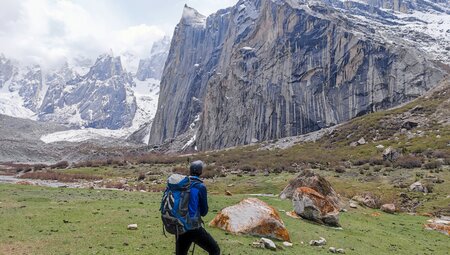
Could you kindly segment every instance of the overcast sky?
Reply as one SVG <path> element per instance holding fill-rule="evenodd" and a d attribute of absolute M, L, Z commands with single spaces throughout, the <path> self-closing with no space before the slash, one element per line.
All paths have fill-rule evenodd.
<path fill-rule="evenodd" d="M 0 52 L 10 57 L 27 62 L 37 62 L 45 65 L 49 65 L 60 62 L 66 57 L 70 58 L 80 56 L 95 58 L 99 55 L 112 49 L 116 55 L 121 54 L 127 51 L 144 57 L 149 54 L 152 43 L 166 35 L 172 35 L 173 29 L 180 19 L 184 4 L 195 8 L 204 15 L 208 15 L 220 9 L 234 5 L 238 0 L 72 0 L 0 0 Z"/>

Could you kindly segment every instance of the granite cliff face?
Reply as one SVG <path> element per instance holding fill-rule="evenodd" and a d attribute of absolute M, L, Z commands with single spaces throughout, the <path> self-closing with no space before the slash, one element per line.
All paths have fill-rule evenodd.
<path fill-rule="evenodd" d="M 182 18 L 175 31 L 168 59 L 162 78 L 160 100 L 150 136 L 150 144 L 157 144 L 172 141 L 178 137 L 189 137 L 185 146 L 196 146 L 199 150 L 215 149 L 302 134 L 338 124 L 360 115 L 392 107 L 416 98 L 440 82 L 448 74 L 441 67 L 449 62 L 444 53 L 449 40 L 448 35 L 441 31 L 434 36 L 415 29 L 418 19 L 406 19 L 403 13 L 408 13 L 412 15 L 424 8 L 432 15 L 446 14 L 448 3 L 437 0 L 430 7 L 420 1 L 402 1 L 374 0 L 352 2 L 335 0 L 308 1 L 282 0 L 267 0 L 247 1 L 241 0 L 235 6 L 218 12 L 206 18 L 193 9 L 186 6 Z M 388 5 L 391 4 L 391 10 L 379 9 Z M 407 29 L 414 30 L 415 40 Z"/>
<path fill-rule="evenodd" d="M 145 59 L 140 60 L 137 72 L 136 73 L 136 78 L 141 81 L 151 78 L 158 80 L 160 80 L 163 72 L 165 61 L 166 61 L 170 46 L 170 41 L 171 43 L 170 37 L 166 37 L 154 43 L 152 47 L 150 57 Z"/>

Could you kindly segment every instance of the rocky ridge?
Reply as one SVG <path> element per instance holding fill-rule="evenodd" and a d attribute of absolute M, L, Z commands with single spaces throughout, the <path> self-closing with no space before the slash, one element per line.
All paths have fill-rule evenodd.
<path fill-rule="evenodd" d="M 404 1 L 400 4 L 394 1 L 349 1 L 327 0 L 315 1 L 271 0 L 249 1 L 241 0 L 233 7 L 220 11 L 206 18 L 190 7 L 186 7 L 181 20 L 175 30 L 169 55 L 162 81 L 160 101 L 150 137 L 150 144 L 159 144 L 183 138 L 184 147 L 197 148 L 201 150 L 216 149 L 299 135 L 335 125 L 364 114 L 390 108 L 416 98 L 435 86 L 447 76 L 445 50 L 449 45 L 447 32 L 441 29 L 447 22 L 449 3 L 441 1 Z M 435 17 L 426 20 L 420 17 Z"/>

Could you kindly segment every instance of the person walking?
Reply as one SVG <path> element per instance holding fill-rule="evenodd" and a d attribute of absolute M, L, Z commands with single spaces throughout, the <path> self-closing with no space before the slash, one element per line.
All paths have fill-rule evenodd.
<path fill-rule="evenodd" d="M 201 218 L 207 215 L 208 211 L 207 190 L 205 185 L 200 178 L 203 172 L 204 164 L 202 161 L 198 160 L 191 163 L 190 168 L 190 174 L 189 178 L 191 182 L 190 191 L 190 196 L 188 208 L 189 208 L 189 215 L 192 222 L 193 229 L 179 235 L 176 241 L 176 255 L 186 255 L 193 242 L 194 244 L 194 250 L 196 245 L 208 252 L 211 255 L 220 255 L 220 249 L 217 243 L 211 235 L 206 231 L 202 225 L 203 222 Z"/>

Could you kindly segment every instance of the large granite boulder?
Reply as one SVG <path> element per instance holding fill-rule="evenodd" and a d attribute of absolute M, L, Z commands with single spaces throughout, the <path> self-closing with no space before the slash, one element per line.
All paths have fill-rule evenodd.
<path fill-rule="evenodd" d="M 329 199 L 315 190 L 311 188 L 305 187 L 299 187 L 295 192 L 293 198 L 293 202 L 294 210 L 297 214 L 303 218 L 323 224 L 338 227 L 340 226 L 339 221 L 339 208 L 332 203 Z"/>
<path fill-rule="evenodd" d="M 334 207 L 341 208 L 340 203 L 340 197 L 334 190 L 329 182 L 323 177 L 308 170 L 305 170 L 288 184 L 281 193 L 280 196 L 281 199 L 289 199 L 293 198 L 293 196 L 296 190 L 301 187 L 308 187 L 313 189 L 318 192 L 322 195 L 327 198 Z"/>
<path fill-rule="evenodd" d="M 235 234 L 244 234 L 272 238 L 287 241 L 291 240 L 289 234 L 277 211 L 266 203 L 256 198 L 248 198 L 235 205 L 222 209 L 219 213 L 209 224 L 209 226 L 220 228 L 228 232 Z"/>

